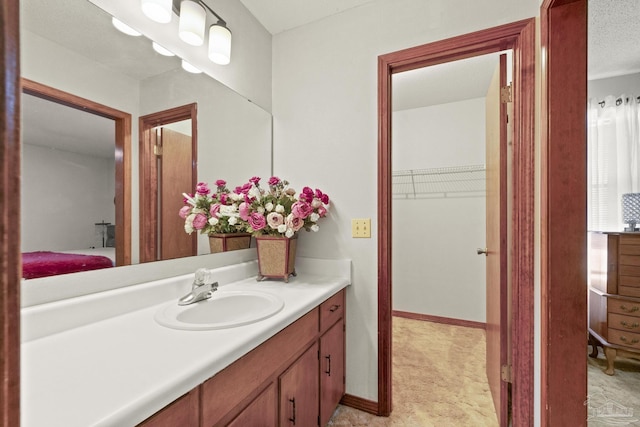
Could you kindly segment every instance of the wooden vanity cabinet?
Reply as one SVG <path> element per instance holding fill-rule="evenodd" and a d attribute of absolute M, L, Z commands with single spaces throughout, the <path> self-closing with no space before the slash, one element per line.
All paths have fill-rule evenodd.
<path fill-rule="evenodd" d="M 337 293 L 261 345 L 254 349 L 190 392 L 142 423 L 143 427 L 167 426 L 204 427 L 222 426 L 237 427 L 250 426 L 254 427 L 325 426 L 345 392 L 345 290 Z"/>

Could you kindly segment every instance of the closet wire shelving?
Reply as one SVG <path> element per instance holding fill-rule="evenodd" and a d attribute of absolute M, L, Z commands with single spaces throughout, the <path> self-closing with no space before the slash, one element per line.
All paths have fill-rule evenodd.
<path fill-rule="evenodd" d="M 486 195 L 486 165 L 466 165 L 464 166 L 446 167 L 414 170 L 392 171 L 392 193 L 394 199 L 440 198 L 461 197 L 480 197 Z"/>

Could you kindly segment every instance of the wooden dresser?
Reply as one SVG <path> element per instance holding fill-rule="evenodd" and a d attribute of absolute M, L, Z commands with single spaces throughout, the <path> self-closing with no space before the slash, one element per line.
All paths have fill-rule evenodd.
<path fill-rule="evenodd" d="M 589 338 L 593 348 L 592 357 L 597 356 L 597 344 L 603 347 L 607 361 L 606 375 L 614 375 L 614 363 L 616 356 L 640 358 L 640 233 L 632 233 L 590 232 L 589 261 Z"/>

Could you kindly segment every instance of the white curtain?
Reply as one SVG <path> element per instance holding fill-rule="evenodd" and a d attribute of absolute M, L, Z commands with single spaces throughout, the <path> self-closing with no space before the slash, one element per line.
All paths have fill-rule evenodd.
<path fill-rule="evenodd" d="M 640 97 L 629 95 L 623 95 L 618 97 L 608 96 L 603 100 L 590 99 L 588 109 L 588 224 L 589 230 L 608 231 L 622 231 L 625 225 L 622 221 L 621 194 L 640 192 L 640 174 L 638 169 L 640 165 Z"/>

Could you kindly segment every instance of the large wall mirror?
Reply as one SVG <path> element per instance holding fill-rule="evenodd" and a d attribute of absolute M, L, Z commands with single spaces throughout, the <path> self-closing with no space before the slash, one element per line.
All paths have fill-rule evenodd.
<path fill-rule="evenodd" d="M 129 258 L 120 264 L 137 264 L 145 236 L 140 236 L 139 188 L 152 184 L 139 181 L 138 118 L 142 116 L 189 104 L 197 104 L 197 181 L 213 182 L 221 178 L 232 184 L 242 184 L 254 175 L 267 176 L 271 174 L 272 120 L 270 113 L 205 74 L 192 74 L 183 70 L 179 58 L 163 56 L 153 50 L 150 39 L 125 35 L 114 28 L 111 16 L 87 0 L 29 0 L 21 2 L 21 57 L 23 78 L 131 115 L 130 151 L 116 151 L 113 120 L 82 112 L 41 97 L 23 94 L 23 159 L 22 240 L 23 252 L 48 251 L 74 252 L 93 248 L 108 252 L 126 241 Z M 130 189 L 130 207 L 125 203 L 130 224 L 122 229 L 128 234 L 114 243 L 114 226 L 121 225 L 115 211 L 121 184 Z M 115 172 L 118 156 L 126 156 L 126 182 L 117 182 Z M 197 255 L 209 253 L 206 236 L 197 236 Z"/>

